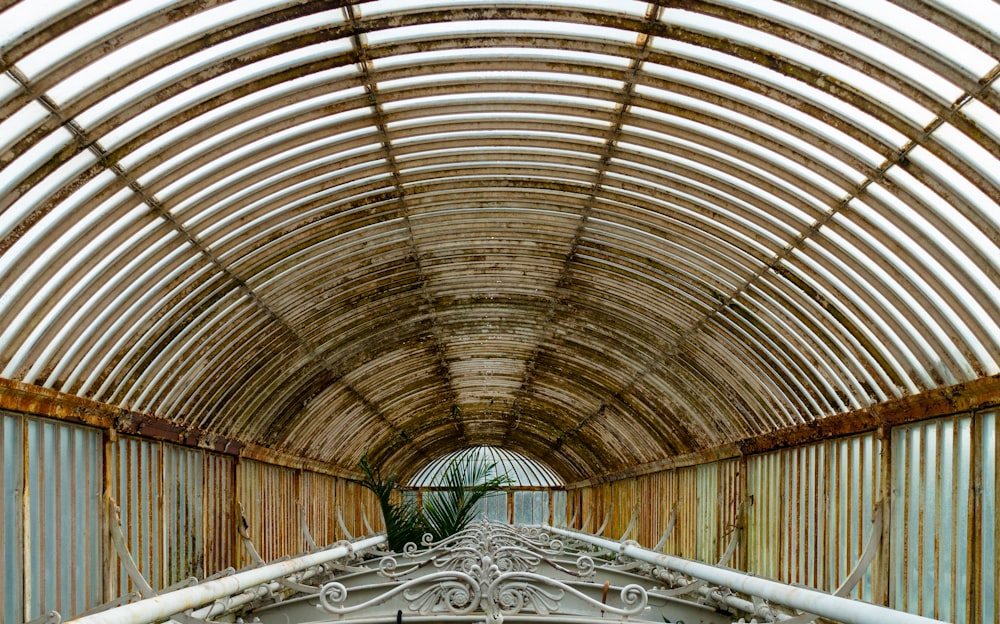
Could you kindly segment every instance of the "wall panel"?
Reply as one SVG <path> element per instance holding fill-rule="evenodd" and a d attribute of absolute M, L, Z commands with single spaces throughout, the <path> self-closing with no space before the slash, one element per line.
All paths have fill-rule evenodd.
<path fill-rule="evenodd" d="M 203 495 L 204 563 L 206 574 L 210 575 L 229 567 L 234 567 L 237 560 L 236 554 L 242 546 L 238 544 L 236 531 L 237 523 L 237 516 L 234 503 L 235 497 L 235 460 L 231 457 L 205 452 L 203 456 L 202 474 L 204 491 Z"/>
<path fill-rule="evenodd" d="M 243 506 L 248 534 L 263 560 L 269 562 L 281 557 L 302 552 L 306 548 L 301 531 L 296 503 L 300 498 L 297 470 L 245 459 L 238 463 L 238 500 Z M 253 563 L 246 553 L 241 553 L 241 567 Z"/>
<path fill-rule="evenodd" d="M 154 590 L 164 588 L 163 559 L 162 507 L 163 475 L 162 443 L 122 436 L 113 447 L 111 460 L 113 480 L 112 495 L 120 509 L 120 520 L 127 547 L 139 571 Z M 125 567 L 118 562 L 118 596 L 138 589 L 127 575 Z"/>
<path fill-rule="evenodd" d="M 980 576 L 982 583 L 980 610 L 982 622 L 996 622 L 1000 617 L 1000 569 L 997 564 L 1000 559 L 1000 516 L 997 512 L 997 502 L 1000 497 L 1000 464 L 997 460 L 997 456 L 1000 452 L 1000 439 L 997 432 L 997 412 L 991 412 L 980 415 L 978 426 L 980 446 L 979 450 L 980 480 L 982 495 L 980 531 L 979 537 L 981 565 Z"/>
<path fill-rule="evenodd" d="M 718 470 L 719 520 L 717 524 L 717 540 L 718 548 L 716 560 L 721 559 L 734 536 L 738 523 L 745 522 L 745 516 L 744 503 L 746 499 L 744 489 L 743 461 L 738 458 L 717 461 Z M 741 569 L 745 567 L 745 557 L 747 537 L 745 529 L 738 539 L 737 546 L 728 564 L 731 567 Z"/>
<path fill-rule="evenodd" d="M 26 554 L 23 593 L 27 620 L 54 610 L 66 615 L 77 614 L 102 601 L 103 590 L 102 577 L 103 529 L 101 503 L 103 476 L 103 438 L 99 430 L 36 418 L 25 418 L 26 486 L 23 503 L 27 511 L 24 527 L 24 546 Z"/>
<path fill-rule="evenodd" d="M 781 539 L 781 528 L 787 512 L 784 507 L 783 488 L 783 472 L 784 464 L 780 452 L 748 457 L 748 494 L 747 571 L 759 576 L 776 579 L 780 577 L 782 544 Z"/>
<path fill-rule="evenodd" d="M 298 503 L 304 516 L 307 528 L 316 544 L 320 546 L 325 546 L 331 544 L 344 537 L 337 524 L 336 509 L 339 502 L 337 491 L 337 478 L 330 476 L 306 471 L 302 473 L 301 499 Z"/>
<path fill-rule="evenodd" d="M 826 518 L 825 541 L 820 542 L 816 555 L 825 559 L 825 573 L 820 573 L 816 587 L 832 593 L 846 580 L 862 556 L 864 548 L 870 540 L 874 508 L 879 498 L 881 482 L 880 470 L 881 444 L 875 433 L 823 442 L 826 465 L 825 473 L 819 472 L 820 484 L 826 487 L 825 497 L 829 502 Z M 873 574 L 870 568 L 849 596 L 868 601 L 873 599 Z M 877 559 L 871 566 L 878 565 Z"/>
<path fill-rule="evenodd" d="M 726 504 L 719 486 L 719 467 L 717 461 L 700 465 L 694 470 L 696 494 L 695 519 L 695 558 L 701 561 L 714 564 L 719 560 L 724 546 L 720 546 L 720 515 Z"/>
<path fill-rule="evenodd" d="M 890 603 L 892 607 L 923 615 L 960 623 L 969 621 L 969 594 L 972 586 L 969 574 L 973 568 L 972 549 L 968 548 L 972 513 L 970 490 L 973 465 L 972 416 L 963 416 L 952 419 L 940 419 L 894 429 L 892 435 L 893 452 L 892 489 L 893 502 L 892 525 Z"/>
<path fill-rule="evenodd" d="M 0 615 L 5 622 L 20 622 L 24 616 L 23 593 L 23 567 L 24 563 L 22 533 L 24 514 L 22 500 L 24 477 L 24 420 L 22 416 L 0 412 L 0 448 L 3 454 L 0 466 L 0 555 L 2 578 L 0 582 Z"/>

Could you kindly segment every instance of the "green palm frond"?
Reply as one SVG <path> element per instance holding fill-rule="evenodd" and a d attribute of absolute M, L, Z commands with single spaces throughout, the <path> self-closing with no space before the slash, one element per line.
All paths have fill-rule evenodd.
<path fill-rule="evenodd" d="M 511 482 L 507 476 L 495 474 L 496 465 L 457 459 L 451 462 L 443 472 L 439 484 L 440 488 L 424 494 L 423 510 L 413 499 L 399 498 L 397 478 L 395 474 L 384 477 L 379 469 L 371 466 L 365 454 L 360 461 L 360 466 L 365 475 L 363 485 L 374 493 L 379 501 L 385 524 L 389 548 L 400 553 L 408 542 L 419 543 L 424 533 L 430 533 L 435 541 L 440 541 L 467 528 L 475 517 L 477 503 L 490 492 L 498 489 Z"/>
<path fill-rule="evenodd" d="M 495 464 L 486 464 L 474 461 L 456 459 L 443 471 L 439 489 L 424 495 L 424 516 L 428 528 L 437 541 L 464 530 L 475 517 L 477 503 L 490 492 L 496 490 L 510 482 L 507 475 L 495 475 Z"/>
<path fill-rule="evenodd" d="M 371 466 L 365 454 L 360 461 L 360 465 L 366 477 L 362 484 L 374 493 L 379 501 L 386 529 L 386 534 L 390 549 L 400 553 L 408 542 L 420 543 L 421 537 L 425 531 L 425 525 L 420 510 L 415 501 L 396 496 L 397 475 L 382 476 L 380 470 Z"/>

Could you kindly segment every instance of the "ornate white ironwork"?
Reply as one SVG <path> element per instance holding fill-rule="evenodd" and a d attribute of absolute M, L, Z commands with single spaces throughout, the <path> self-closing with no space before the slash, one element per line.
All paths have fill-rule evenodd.
<path fill-rule="evenodd" d="M 453 615 L 461 615 L 471 613 L 481 604 L 481 584 L 477 579 L 466 573 L 454 571 L 432 573 L 391 587 L 383 593 L 367 601 L 353 605 L 343 605 L 348 597 L 348 587 L 337 581 L 332 581 L 324 585 L 319 592 L 320 605 L 328 612 L 341 615 L 364 610 L 384 603 L 397 595 L 402 595 L 408 602 L 409 611 L 423 615 L 434 613 L 449 613 Z"/>

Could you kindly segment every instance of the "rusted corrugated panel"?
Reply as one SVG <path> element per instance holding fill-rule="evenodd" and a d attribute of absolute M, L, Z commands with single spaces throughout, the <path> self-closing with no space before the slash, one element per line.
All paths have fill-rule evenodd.
<path fill-rule="evenodd" d="M 743 474 L 743 462 L 738 458 L 718 462 L 719 513 L 718 532 L 718 555 L 720 559 L 733 538 L 740 518 L 741 510 L 745 498 Z M 739 538 L 736 549 L 728 563 L 730 567 L 742 569 L 745 564 L 746 536 L 744 532 Z"/>
<path fill-rule="evenodd" d="M 998 565 L 1000 558 L 1000 517 L 997 511 L 997 502 L 1000 497 L 1000 463 L 996 460 L 1000 452 L 1000 437 L 997 432 L 997 412 L 980 414 L 978 423 L 981 463 L 982 519 L 980 523 L 982 534 L 980 538 L 981 550 L 981 563 L 980 576 L 982 580 L 981 599 L 981 622 L 995 622 L 1000 616 L 1000 569 Z"/>
<path fill-rule="evenodd" d="M 662 518 L 664 518 L 664 502 L 661 498 L 661 494 L 656 486 L 658 482 L 657 474 L 644 474 L 636 478 L 636 487 L 641 507 L 638 519 L 632 539 L 636 540 L 642 546 L 649 548 L 656 544 L 663 529 Z"/>
<path fill-rule="evenodd" d="M 22 535 L 23 514 L 22 497 L 24 469 L 24 418 L 19 415 L 0 413 L 0 445 L 3 460 L 0 464 L 0 556 L 2 576 L 0 580 L 0 614 L 4 622 L 18 622 L 24 619 L 22 582 L 23 578 L 23 558 Z"/>
<path fill-rule="evenodd" d="M 203 461 L 203 479 L 204 493 L 203 498 L 204 516 L 204 563 L 205 573 L 209 575 L 231 566 L 237 567 L 236 516 L 234 509 L 235 462 L 233 458 L 204 452 Z"/>
<path fill-rule="evenodd" d="M 676 511 L 677 519 L 671 542 L 668 546 L 667 552 L 682 557 L 694 559 L 698 557 L 697 544 L 699 530 L 698 523 L 698 512 L 697 467 L 685 467 L 673 471 L 675 479 L 674 499 L 676 503 Z"/>
<path fill-rule="evenodd" d="M 249 534 L 261 557 L 266 561 L 272 561 L 277 558 L 302 552 L 306 547 L 300 530 L 296 502 L 300 498 L 297 471 L 291 469 L 244 459 L 238 464 L 238 498 L 244 507 Z M 247 565 L 252 562 L 245 553 L 241 553 L 241 565 Z"/>
<path fill-rule="evenodd" d="M 27 487 L 24 493 L 28 521 L 24 524 L 26 560 L 24 601 L 28 618 L 36 618 L 54 609 L 68 618 L 102 602 L 102 562 L 103 542 L 101 499 L 103 468 L 103 440 L 99 430 L 28 417 L 25 421 L 25 443 Z"/>
<path fill-rule="evenodd" d="M 970 494 L 973 463 L 972 416 L 961 416 L 895 428 L 892 433 L 892 488 L 893 492 L 890 603 L 893 608 L 955 622 L 969 622 L 969 598 L 973 582 L 973 555 L 970 543 L 969 519 L 974 511 Z"/>
<path fill-rule="evenodd" d="M 164 469 L 162 531 L 164 538 L 164 585 L 168 586 L 190 577 L 202 578 L 206 575 L 204 560 L 204 529 L 203 452 L 170 444 L 163 444 Z"/>
<path fill-rule="evenodd" d="M 615 538 L 620 538 L 628 528 L 630 522 L 636 506 L 636 484 L 634 479 L 624 479 L 608 483 L 608 491 L 611 503 L 609 510 L 613 514 L 606 530 L 606 535 Z"/>
<path fill-rule="evenodd" d="M 384 525 L 379 504 L 372 492 L 356 481 L 340 479 L 337 486 L 339 506 L 342 513 L 345 525 L 354 537 L 366 535 L 370 532 L 364 523 L 365 519 L 374 532 L 384 531 Z"/>
<path fill-rule="evenodd" d="M 826 488 L 829 477 L 826 468 L 826 448 L 822 445 L 808 445 L 779 453 L 781 483 L 778 493 L 784 504 L 781 543 L 780 579 L 787 582 L 795 582 L 814 587 L 820 587 L 824 570 L 819 555 L 828 522 Z"/>
<path fill-rule="evenodd" d="M 302 474 L 302 500 L 301 504 L 304 511 L 308 530 L 316 543 L 322 547 L 335 542 L 343 537 L 340 533 L 337 517 L 337 506 L 342 503 L 338 495 L 338 478 L 305 470 Z"/>
<path fill-rule="evenodd" d="M 819 580 L 818 588 L 833 592 L 846 580 L 860 560 L 865 546 L 870 539 L 874 509 L 879 497 L 881 481 L 880 467 L 881 443 L 874 433 L 825 442 L 826 465 L 818 468 L 825 471 L 825 479 L 817 479 L 826 484 L 825 496 L 828 501 L 826 540 L 819 542 L 817 556 L 825 559 L 826 572 Z M 873 578 L 872 565 L 849 596 L 868 601 L 873 599 Z"/>
<path fill-rule="evenodd" d="M 671 518 L 680 513 L 679 507 L 678 482 L 676 470 L 669 470 L 652 475 L 650 486 L 650 496 L 655 496 L 661 511 L 661 520 L 655 527 L 650 535 L 651 545 L 656 545 L 663 536 L 670 524 Z M 673 531 L 663 547 L 664 552 L 671 554 L 677 554 L 678 550 L 677 526 L 679 522 L 679 517 L 675 523 Z"/>
<path fill-rule="evenodd" d="M 779 578 L 779 560 L 781 548 L 780 531 L 784 516 L 781 481 L 782 461 L 779 453 L 770 453 L 748 457 L 748 491 L 749 497 L 747 543 L 747 571 L 766 578 Z"/>
<path fill-rule="evenodd" d="M 163 561 L 162 506 L 163 451 L 161 443 L 121 436 L 112 451 L 112 493 L 119 506 L 122 527 L 128 549 L 140 572 L 154 589 L 164 588 L 162 566 Z M 132 584 L 123 566 L 118 564 L 118 596 L 139 589 Z"/>
<path fill-rule="evenodd" d="M 696 468 L 696 523 L 697 531 L 695 551 L 697 559 L 709 563 L 714 563 L 719 560 L 720 550 L 719 536 L 720 514 L 725 502 L 722 498 L 719 486 L 718 463 L 714 462 L 707 464 L 701 465 Z"/>

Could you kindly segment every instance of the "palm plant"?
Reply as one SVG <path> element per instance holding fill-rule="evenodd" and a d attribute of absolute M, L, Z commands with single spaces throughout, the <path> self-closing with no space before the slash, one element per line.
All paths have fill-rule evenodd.
<path fill-rule="evenodd" d="M 371 466 L 365 454 L 360 461 L 360 466 L 366 477 L 362 485 L 372 491 L 379 501 L 386 529 L 386 535 L 390 549 L 396 552 L 402 552 L 406 544 L 410 542 L 419 543 L 424 531 L 424 524 L 419 508 L 414 500 L 393 496 L 397 483 L 397 474 L 392 474 L 384 478 L 379 469 Z"/>
<path fill-rule="evenodd" d="M 383 477 L 380 470 L 370 465 L 366 455 L 359 461 L 366 479 L 361 483 L 376 495 L 379 501 L 385 524 L 389 548 L 400 553 L 408 542 L 419 543 L 424 533 L 430 533 L 434 541 L 439 541 L 465 529 L 475 517 L 477 504 L 486 494 L 509 483 L 507 475 L 494 475 L 495 464 L 484 464 L 468 460 L 453 460 L 442 473 L 440 480 L 440 489 L 425 494 L 423 509 L 418 506 L 415 500 L 402 498 L 394 494 L 397 488 L 397 474 Z"/>
<path fill-rule="evenodd" d="M 441 488 L 424 495 L 424 518 L 430 533 L 435 536 L 435 540 L 439 540 L 464 530 L 476 516 L 476 503 L 490 492 L 496 490 L 510 482 L 507 475 L 495 475 L 495 464 L 488 464 L 477 462 L 470 458 L 463 460 L 457 459 L 451 462 L 441 475 L 439 484 Z"/>

